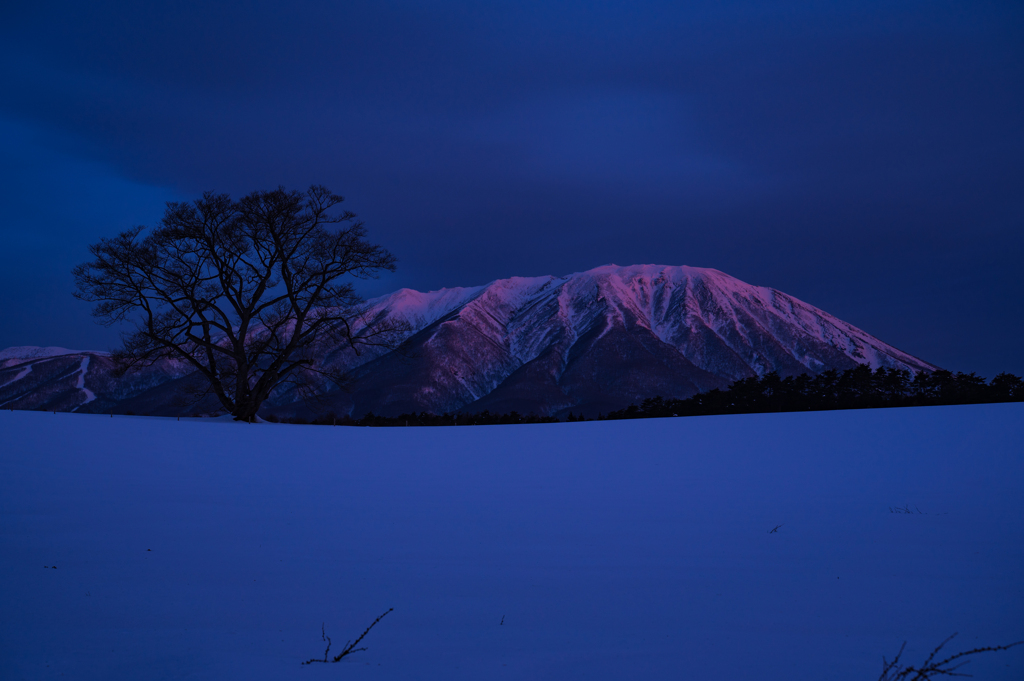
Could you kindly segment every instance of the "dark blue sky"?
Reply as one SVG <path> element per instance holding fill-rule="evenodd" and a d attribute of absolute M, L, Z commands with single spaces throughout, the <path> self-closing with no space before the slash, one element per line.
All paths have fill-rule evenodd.
<path fill-rule="evenodd" d="M 167 200 L 193 198 L 206 188 L 240 194 L 254 189 L 322 183 L 347 196 L 346 206 L 366 220 L 372 238 L 399 255 L 399 271 L 365 287 L 365 294 L 477 284 L 512 275 L 564 274 L 606 264 L 662 263 L 714 267 L 753 284 L 772 286 L 810 302 L 913 354 L 953 370 L 1024 373 L 1024 284 L 1019 276 L 1024 240 L 1024 4 L 1005 2 L 720 2 L 698 3 L 581 2 L 369 3 L 25 3 L 5 8 L 0 28 L 0 196 L 5 210 L 0 222 L 0 346 L 32 344 L 104 349 L 116 343 L 116 332 L 93 324 L 86 304 L 73 300 L 70 267 L 87 258 L 86 245 L 135 224 L 155 224 Z"/>

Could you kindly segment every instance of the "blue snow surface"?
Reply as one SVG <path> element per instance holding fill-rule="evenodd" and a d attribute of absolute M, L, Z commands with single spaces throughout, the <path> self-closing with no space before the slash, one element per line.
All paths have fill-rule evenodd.
<path fill-rule="evenodd" d="M 883 660 L 908 641 L 905 662 L 916 663 L 953 631 L 949 652 L 1024 640 L 1024 404 L 989 405 L 512 426 L 425 428 L 350 428 L 25 412 L 0 412 L 0 675 L 2 679 L 486 680 L 495 679 L 876 680 Z M 987 680 L 1024 678 L 1023 647 L 977 656 L 965 671 Z M 333 641 L 331 655 L 392 606 L 362 643 L 368 648 L 336 664 L 300 665 L 324 653 L 321 624 Z"/>

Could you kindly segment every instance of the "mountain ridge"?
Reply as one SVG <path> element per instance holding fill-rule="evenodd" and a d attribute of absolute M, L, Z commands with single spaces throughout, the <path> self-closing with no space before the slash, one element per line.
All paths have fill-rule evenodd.
<path fill-rule="evenodd" d="M 774 371 L 787 375 L 846 369 L 861 364 L 920 372 L 939 368 L 900 350 L 818 308 L 773 288 L 750 285 L 715 269 L 684 266 L 610 264 L 564 276 L 516 277 L 495 280 L 482 286 L 445 288 L 425 293 L 406 288 L 366 301 L 368 317 L 403 322 L 409 326 L 398 350 L 371 348 L 359 355 L 347 348 L 332 348 L 323 354 L 322 365 L 350 376 L 349 390 L 328 390 L 314 406 L 287 387 L 274 392 L 264 410 L 284 417 L 315 412 L 360 416 L 370 411 L 384 415 L 424 411 L 440 413 L 490 410 L 559 415 L 572 410 L 594 415 L 658 394 L 681 399 L 704 390 L 726 387 L 732 381 Z M 63 405 L 75 402 L 69 392 L 89 388 L 95 397 L 74 407 L 83 410 L 134 410 L 139 413 L 176 414 L 184 408 L 172 398 L 180 384 L 190 380 L 184 367 L 151 367 L 149 376 L 115 401 L 93 388 L 87 376 L 81 386 L 49 387 L 50 393 L 63 393 Z M 6 374 L 17 365 L 0 369 L 0 408 L 13 402 L 32 404 L 32 390 L 19 397 L 8 394 L 20 380 Z M 86 354 L 95 355 L 94 372 L 105 369 L 103 353 L 73 353 L 26 360 L 33 363 L 67 362 Z M 207 403 L 199 410 L 216 411 L 217 405 Z"/>

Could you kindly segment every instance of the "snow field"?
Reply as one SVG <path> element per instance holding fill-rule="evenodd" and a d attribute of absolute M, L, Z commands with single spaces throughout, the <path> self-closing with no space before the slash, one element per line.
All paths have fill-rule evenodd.
<path fill-rule="evenodd" d="M 1024 404 L 966 406 L 515 426 L 371 429 L 0 411 L 0 679 L 787 679 L 877 679 L 883 654 L 890 658 L 907 639 L 906 662 L 920 662 L 941 639 L 958 630 L 951 651 L 1024 639 Z M 1024 649 L 977 657 L 966 670 L 978 679 L 1020 679 L 1024 674 Z M 299 665 L 323 653 L 321 621 L 333 640 L 332 655 L 389 607 L 395 608 L 362 642 L 369 648 L 336 665 Z M 906 505 L 922 513 L 892 514 L 889 507 Z"/>

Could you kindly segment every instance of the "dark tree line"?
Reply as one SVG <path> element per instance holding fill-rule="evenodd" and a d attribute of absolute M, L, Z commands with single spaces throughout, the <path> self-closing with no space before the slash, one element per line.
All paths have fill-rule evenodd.
<path fill-rule="evenodd" d="M 274 422 L 283 421 L 289 423 L 324 425 L 339 425 L 369 427 L 428 426 L 507 425 L 511 424 L 554 423 L 560 422 L 558 418 L 551 416 L 539 416 L 533 413 L 522 415 L 515 411 L 503 414 L 493 414 L 486 410 L 480 413 L 468 414 L 447 414 L 438 415 L 426 412 L 403 414 L 396 417 L 377 416 L 371 412 L 358 419 L 347 416 L 337 416 L 333 414 L 322 415 L 310 420 L 299 418 L 280 419 L 269 415 L 266 420 Z"/>
<path fill-rule="evenodd" d="M 660 396 L 646 399 L 642 403 L 608 413 L 606 419 L 649 418 L 704 415 L 923 406 L 1024 401 L 1024 381 L 1019 377 L 1005 373 L 999 374 L 989 382 L 974 373 L 954 373 L 943 370 L 919 373 L 913 376 L 908 371 L 882 368 L 872 371 L 866 364 L 841 372 L 830 370 L 814 376 L 806 374 L 783 378 L 774 371 L 762 377 L 753 377 L 736 381 L 725 390 L 713 390 L 685 399 L 665 399 Z"/>
<path fill-rule="evenodd" d="M 597 420 L 753 413 L 944 405 L 1024 401 L 1024 379 L 1002 372 L 989 382 L 973 373 L 954 373 L 943 370 L 913 376 L 907 371 L 882 368 L 872 371 L 866 364 L 843 372 L 830 370 L 813 377 L 807 374 L 783 378 L 774 372 L 737 381 L 724 390 L 713 390 L 685 399 L 665 399 L 660 396 L 646 399 L 640 404 L 599 416 Z M 303 424 L 361 426 L 367 427 L 481 425 L 553 423 L 562 421 L 554 416 L 522 415 L 517 412 L 497 414 L 486 411 L 478 413 L 436 414 L 426 412 L 403 414 L 396 417 L 379 416 L 371 412 L 360 418 L 330 414 L 312 419 L 268 417 L 268 420 Z M 571 422 L 588 420 L 570 412 L 564 421 Z"/>

